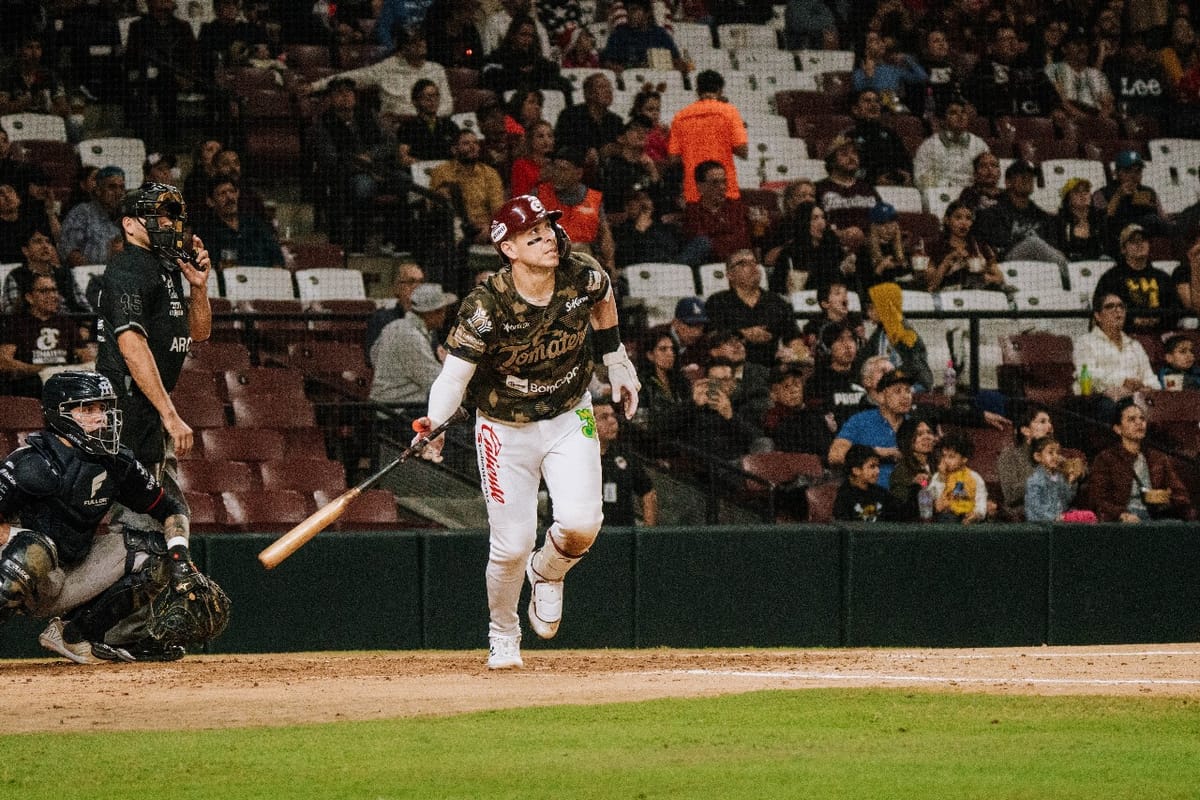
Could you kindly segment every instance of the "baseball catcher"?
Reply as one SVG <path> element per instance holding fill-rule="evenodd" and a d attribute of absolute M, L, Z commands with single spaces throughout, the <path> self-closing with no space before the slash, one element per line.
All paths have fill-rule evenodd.
<path fill-rule="evenodd" d="M 45 647 L 78 664 L 136 660 L 135 652 L 154 652 L 161 657 L 180 658 L 186 645 L 222 631 L 229 609 L 223 593 L 194 568 L 188 550 L 189 521 L 185 507 L 171 497 L 119 441 L 122 419 L 111 382 L 97 372 L 65 371 L 47 379 L 41 400 L 47 429 L 33 434 L 0 465 L 0 539 L 0 624 L 19 611 L 35 617 L 54 616 L 38 640 Z M 207 616 L 196 613 L 197 627 L 182 635 L 160 625 L 161 643 L 106 641 L 106 634 L 119 621 L 158 597 L 176 592 L 205 599 L 202 584 L 216 600 L 202 599 L 202 605 L 220 611 Z M 96 533 L 114 501 L 160 521 L 166 533 L 149 534 L 126 528 L 122 535 Z M 166 620 L 177 615 L 163 610 Z"/>

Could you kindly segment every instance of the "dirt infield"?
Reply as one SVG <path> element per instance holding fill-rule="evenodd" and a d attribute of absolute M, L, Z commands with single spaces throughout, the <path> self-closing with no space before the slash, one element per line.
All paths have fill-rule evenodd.
<path fill-rule="evenodd" d="M 1102 647 L 951 650 L 628 650 L 527 652 L 525 670 L 490 674 L 484 667 L 484 652 L 384 652 L 201 656 L 167 664 L 127 664 L 80 667 L 56 660 L 0 661 L 0 706 L 5 709 L 6 733 L 263 726 L 432 715 L 524 706 L 634 701 L 657 698 L 709 696 L 765 689 L 796 689 L 822 687 L 886 687 L 942 691 L 1023 694 L 1200 695 L 1200 644 Z"/>

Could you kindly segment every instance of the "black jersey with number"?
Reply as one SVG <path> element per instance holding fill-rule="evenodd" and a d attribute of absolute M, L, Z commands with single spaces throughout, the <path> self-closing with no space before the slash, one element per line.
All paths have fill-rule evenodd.
<path fill-rule="evenodd" d="M 118 395 L 118 404 L 125 414 L 122 443 L 130 447 L 140 461 L 148 465 L 158 464 L 163 457 L 162 426 L 156 411 L 134 382 L 118 344 L 118 336 L 131 329 L 144 337 L 151 352 L 165 389 L 169 392 L 174 388 L 191 344 L 187 301 L 182 274 L 176 269 L 170 268 L 148 250 L 130 245 L 110 261 L 101 277 L 97 305 L 97 339 L 99 343 L 97 370 L 111 380 Z"/>
<path fill-rule="evenodd" d="M 607 275 L 593 258 L 574 253 L 558 266 L 553 296 L 545 307 L 530 305 L 517 292 L 510 269 L 503 269 L 469 294 L 461 304 L 456 322 L 447 339 L 448 352 L 478 366 L 468 386 L 468 398 L 486 416 L 497 420 L 520 423 L 548 419 L 574 407 L 592 378 L 593 364 L 589 338 L 591 310 L 608 294 L 610 285 Z"/>
<path fill-rule="evenodd" d="M 57 544 L 60 561 L 68 566 L 78 563 L 87 553 L 98 526 L 115 501 L 164 522 L 169 515 L 185 512 L 178 501 L 166 495 L 158 484 L 126 447 L 113 456 L 92 457 L 69 445 L 49 431 L 30 434 L 25 445 L 14 451 L 0 465 L 0 517 L 46 536 Z"/>

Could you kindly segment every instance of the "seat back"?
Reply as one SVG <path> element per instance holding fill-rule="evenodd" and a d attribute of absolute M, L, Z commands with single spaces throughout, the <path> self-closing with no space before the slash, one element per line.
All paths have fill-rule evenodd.
<path fill-rule="evenodd" d="M 0 116 L 0 125 L 8 134 L 10 141 L 41 140 L 64 142 L 68 141 L 65 123 L 62 117 L 54 114 L 28 113 L 15 113 Z"/>
<path fill-rule="evenodd" d="M 221 372 L 221 381 L 226 394 L 230 399 L 252 395 L 262 395 L 293 399 L 305 399 L 304 374 L 295 369 L 279 367 L 247 367 Z"/>
<path fill-rule="evenodd" d="M 196 369 L 214 372 L 236 369 L 248 368 L 250 364 L 249 350 L 240 342 L 192 342 L 188 355 L 184 362 L 184 369 Z"/>
<path fill-rule="evenodd" d="M 237 266 L 224 269 L 223 274 L 225 289 L 225 297 L 233 301 L 261 299 L 280 300 L 290 300 L 296 297 L 292 273 L 285 268 L 261 266 Z"/>
<path fill-rule="evenodd" d="M 363 299 L 367 297 L 362 273 L 354 269 L 330 268 L 299 269 L 295 274 L 300 300 L 304 302 L 321 299 Z"/>
<path fill-rule="evenodd" d="M 83 164 L 101 167 L 112 165 L 120 167 L 124 171 L 126 187 L 133 188 L 139 186 L 143 181 L 142 168 L 146 158 L 145 144 L 142 139 L 129 137 L 104 137 L 85 140 L 78 143 L 77 150 Z"/>
<path fill-rule="evenodd" d="M 235 426 L 243 427 L 276 429 L 317 427 L 314 405 L 305 398 L 276 397 L 267 395 L 246 395 L 231 398 Z"/>
<path fill-rule="evenodd" d="M 752 453 L 742 456 L 740 464 L 742 471 L 749 473 L 760 480 L 746 479 L 745 486 L 749 492 L 762 492 L 772 487 L 791 484 L 799 478 L 820 479 L 824 474 L 824 468 L 819 455 L 808 453 L 784 452 Z"/>
<path fill-rule="evenodd" d="M 309 503 L 302 493 L 291 490 L 258 490 L 254 491 L 224 491 L 221 495 L 227 521 L 230 526 L 243 531 L 264 531 L 285 530 L 304 520 L 309 514 Z"/>
<path fill-rule="evenodd" d="M 230 427 L 202 430 L 200 435 L 206 457 L 210 459 L 246 462 L 257 462 L 284 458 L 285 442 L 284 434 L 278 430 L 243 427 Z"/>
<path fill-rule="evenodd" d="M 685 264 L 648 262 L 629 265 L 623 269 L 629 288 L 629 297 L 664 297 L 677 298 L 696 294 L 694 275 L 691 267 Z"/>
<path fill-rule="evenodd" d="M 298 459 L 288 458 L 281 460 L 262 461 L 259 465 L 263 489 L 288 489 L 310 494 L 319 490 L 336 497 L 346 490 L 346 477 L 343 465 L 339 462 L 326 459 Z"/>
<path fill-rule="evenodd" d="M 217 494 L 223 491 L 252 491 L 259 488 L 257 473 L 245 462 L 209 458 L 202 460 L 185 460 L 179 462 L 179 478 L 180 488 L 187 491 Z"/>
<path fill-rule="evenodd" d="M 41 430 L 44 426 L 44 419 L 40 402 L 37 398 L 18 396 L 0 396 L 0 430 L 15 431 L 32 431 Z"/>
<path fill-rule="evenodd" d="M 833 482 L 829 482 L 806 487 L 806 495 L 808 510 L 808 522 L 818 524 L 834 522 L 833 511 L 839 484 Z"/>
<path fill-rule="evenodd" d="M 396 499 L 392 492 L 382 489 L 375 489 L 362 492 L 348 507 L 336 523 L 336 527 L 340 530 L 394 529 L 399 521 Z M 320 507 L 332 501 L 337 495 L 317 489 L 313 494 L 316 505 Z"/>

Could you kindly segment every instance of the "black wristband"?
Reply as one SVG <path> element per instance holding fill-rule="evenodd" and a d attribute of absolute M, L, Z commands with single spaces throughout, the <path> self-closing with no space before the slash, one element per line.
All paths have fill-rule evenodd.
<path fill-rule="evenodd" d="M 603 329 L 594 329 L 594 350 L 602 355 L 617 351 L 621 344 L 619 332 L 617 325 L 612 327 Z"/>

